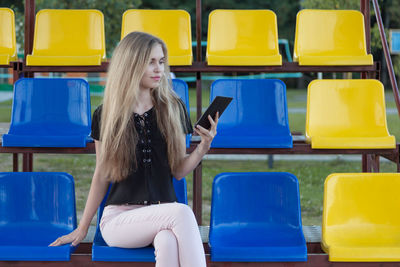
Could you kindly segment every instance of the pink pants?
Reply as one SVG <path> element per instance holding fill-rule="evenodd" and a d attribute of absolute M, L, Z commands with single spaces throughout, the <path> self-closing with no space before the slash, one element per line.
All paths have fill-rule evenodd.
<path fill-rule="evenodd" d="M 166 203 L 147 206 L 139 205 L 110 205 L 105 207 L 100 224 L 101 233 L 105 241 L 109 246 L 125 248 L 136 248 L 143 247 L 153 244 L 155 248 L 156 263 L 156 267 L 206 267 L 204 250 L 197 223 L 193 213 L 189 206 L 178 203 Z"/>

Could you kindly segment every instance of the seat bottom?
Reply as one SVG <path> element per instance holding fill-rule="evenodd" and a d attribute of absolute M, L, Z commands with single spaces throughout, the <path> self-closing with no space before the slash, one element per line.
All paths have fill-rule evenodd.
<path fill-rule="evenodd" d="M 26 59 L 26 65 L 29 66 L 86 66 L 100 66 L 102 61 L 102 55 L 80 56 L 44 56 L 28 55 Z"/>
<path fill-rule="evenodd" d="M 189 54 L 187 55 L 173 56 L 169 55 L 169 65 L 173 66 L 177 66 L 192 65 L 193 58 L 192 54 Z"/>
<path fill-rule="evenodd" d="M 225 56 L 209 54 L 208 53 L 207 60 L 208 65 L 212 65 L 235 66 L 282 66 L 282 56 L 278 54 L 279 55 L 261 56 L 263 55 L 257 56 L 233 56 L 231 55 Z"/>
<path fill-rule="evenodd" d="M 71 254 L 75 248 L 69 244 L 61 246 L 55 247 L 49 247 L 47 243 L 46 245 L 42 246 L 25 246 L 21 245 L 15 246 L 8 246 L 0 245 L 0 260 L 3 261 L 69 261 Z"/>
<path fill-rule="evenodd" d="M 374 246 L 372 243 L 371 246 L 331 246 L 325 249 L 329 256 L 329 261 L 348 262 L 400 262 L 400 246 Z"/>
<path fill-rule="evenodd" d="M 155 262 L 155 256 L 153 247 L 149 247 L 132 249 L 118 248 L 115 247 L 101 246 L 93 244 L 92 251 L 92 261 L 102 261 L 125 262 Z"/>
<path fill-rule="evenodd" d="M 211 261 L 221 261 L 244 262 L 282 262 L 307 261 L 307 251 L 306 244 L 300 246 L 283 246 L 257 247 L 219 247 L 211 246 Z"/>
<path fill-rule="evenodd" d="M 92 140 L 87 136 L 79 135 L 57 136 L 44 136 L 22 135 L 8 134 L 4 134 L 3 139 L 2 146 L 5 147 L 86 147 L 87 142 L 89 142 Z"/>
<path fill-rule="evenodd" d="M 353 56 L 355 55 L 349 56 L 299 56 L 299 65 L 302 66 L 334 66 L 357 65 L 373 65 L 373 59 L 372 55 L 368 54 L 370 55 Z"/>
<path fill-rule="evenodd" d="M 390 135 L 391 136 L 375 137 L 329 137 L 315 136 L 311 137 L 311 147 L 314 149 L 392 149 L 396 147 L 395 137 Z"/>
<path fill-rule="evenodd" d="M 100 230 L 97 228 L 93 243 L 92 250 L 92 261 L 102 261 L 125 262 L 155 262 L 154 247 L 150 246 L 142 248 L 128 249 L 124 248 L 110 247 L 107 245 L 102 237 Z"/>
<path fill-rule="evenodd" d="M 251 136 L 247 135 L 245 136 L 225 135 L 218 133 L 215 137 L 210 147 L 217 148 L 293 148 L 293 139 L 291 135 L 283 136 L 269 136 L 265 135 Z"/>
<path fill-rule="evenodd" d="M 9 65 L 10 61 L 10 57 L 9 55 L 1 54 L 0 55 L 0 65 Z"/>

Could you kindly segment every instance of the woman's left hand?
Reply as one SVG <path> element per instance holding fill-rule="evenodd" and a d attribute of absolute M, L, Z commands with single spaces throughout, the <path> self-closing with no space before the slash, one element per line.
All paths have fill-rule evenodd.
<path fill-rule="evenodd" d="M 194 130 L 201 138 L 201 141 L 199 145 L 198 144 L 198 149 L 204 154 L 206 154 L 209 149 L 212 142 L 212 141 L 217 133 L 217 126 L 219 118 L 219 114 L 217 111 L 217 113 L 214 121 L 210 115 L 209 114 L 208 119 L 212 127 L 208 130 L 197 124 Z"/>

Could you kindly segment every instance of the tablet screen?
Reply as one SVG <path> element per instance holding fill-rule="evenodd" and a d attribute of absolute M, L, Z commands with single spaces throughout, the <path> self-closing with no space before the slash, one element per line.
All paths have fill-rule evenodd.
<path fill-rule="evenodd" d="M 205 128 L 206 129 L 210 129 L 211 125 L 208 119 L 208 115 L 209 115 L 214 119 L 217 112 L 219 112 L 219 118 L 232 100 L 233 99 L 232 97 L 216 96 L 210 105 L 200 118 L 195 125 L 199 125 Z"/>

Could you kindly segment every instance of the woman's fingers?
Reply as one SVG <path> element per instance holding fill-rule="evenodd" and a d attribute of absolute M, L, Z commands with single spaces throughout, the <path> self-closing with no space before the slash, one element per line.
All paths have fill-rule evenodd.
<path fill-rule="evenodd" d="M 78 238 L 76 238 L 71 244 L 72 246 L 76 246 L 80 244 L 79 243 L 84 239 L 80 237 Z"/>
<path fill-rule="evenodd" d="M 212 127 L 215 126 L 215 122 L 214 121 L 210 115 L 208 115 L 208 119 L 211 125 L 211 128 L 210 129 L 214 128 Z"/>
<path fill-rule="evenodd" d="M 216 116 L 214 121 L 210 115 L 209 114 L 208 119 L 209 121 L 211 126 L 209 130 L 208 130 L 203 127 L 199 125 L 197 125 L 194 129 L 195 133 L 196 133 L 201 137 L 201 141 L 199 145 L 199 147 L 205 148 L 204 151 L 208 151 L 213 140 L 217 132 L 217 130 L 216 132 L 219 117 L 219 113 L 217 112 Z"/>
<path fill-rule="evenodd" d="M 57 238 L 54 242 L 49 245 L 50 246 L 59 246 L 65 244 L 64 242 L 65 238 L 65 236 L 64 236 Z"/>
<path fill-rule="evenodd" d="M 211 125 L 210 131 L 213 133 L 213 137 L 214 136 L 216 135 L 216 131 L 219 118 L 219 112 L 217 112 L 215 116 L 215 117 L 214 121 L 211 116 L 208 116 L 208 119 Z"/>
<path fill-rule="evenodd" d="M 57 246 L 58 242 L 58 240 L 56 240 L 50 244 L 48 245 L 51 246 Z"/>
<path fill-rule="evenodd" d="M 219 112 L 217 112 L 215 116 L 214 121 L 210 115 L 209 114 L 208 118 L 211 124 L 211 126 L 216 126 L 218 124 L 219 116 Z"/>
<path fill-rule="evenodd" d="M 195 129 L 198 134 L 203 138 L 204 137 L 212 137 L 212 138 L 214 137 L 212 132 L 199 125 L 197 125 Z"/>
<path fill-rule="evenodd" d="M 58 246 L 73 242 L 72 243 L 72 246 L 77 246 L 83 239 L 84 238 L 80 237 L 75 231 L 67 235 L 62 236 L 58 238 L 52 243 L 48 246 Z"/>

